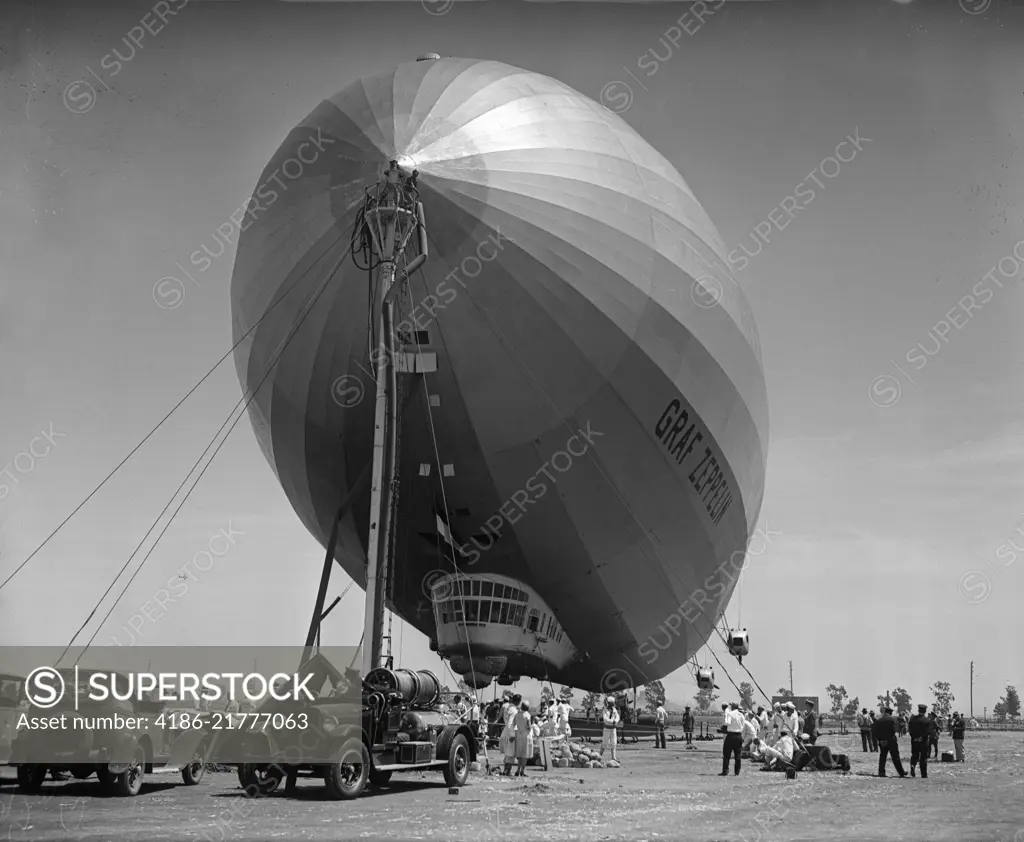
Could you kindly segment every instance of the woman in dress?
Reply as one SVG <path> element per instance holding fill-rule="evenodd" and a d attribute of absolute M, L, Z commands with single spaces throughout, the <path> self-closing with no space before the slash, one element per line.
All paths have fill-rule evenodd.
<path fill-rule="evenodd" d="M 530 708 L 530 702 L 523 700 L 514 720 L 514 752 L 515 758 L 518 763 L 518 769 L 515 776 L 520 777 L 525 776 L 525 767 L 528 761 L 534 756 L 534 742 L 532 730 L 532 718 L 529 712 Z"/>
<path fill-rule="evenodd" d="M 504 773 L 507 776 L 511 775 L 511 769 L 515 759 L 514 727 L 518 706 L 521 701 L 521 695 L 515 694 L 510 702 L 506 702 L 502 708 L 502 720 L 504 726 L 499 743 L 499 749 L 503 752 L 505 768 Z"/>

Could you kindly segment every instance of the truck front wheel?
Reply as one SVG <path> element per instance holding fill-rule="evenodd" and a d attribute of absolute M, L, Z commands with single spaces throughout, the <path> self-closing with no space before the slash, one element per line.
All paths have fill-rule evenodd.
<path fill-rule="evenodd" d="M 350 743 L 343 751 L 341 763 L 333 764 L 329 767 L 325 775 L 325 781 L 328 797 L 334 800 L 357 798 L 365 790 L 369 777 L 371 765 L 369 751 L 361 741 Z"/>

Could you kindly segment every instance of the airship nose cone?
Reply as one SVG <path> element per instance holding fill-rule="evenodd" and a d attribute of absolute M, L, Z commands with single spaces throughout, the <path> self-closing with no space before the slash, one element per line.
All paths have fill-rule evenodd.
<path fill-rule="evenodd" d="M 397 155 L 397 161 L 400 171 L 405 175 L 410 175 L 417 167 L 415 159 L 412 156 L 404 154 Z"/>

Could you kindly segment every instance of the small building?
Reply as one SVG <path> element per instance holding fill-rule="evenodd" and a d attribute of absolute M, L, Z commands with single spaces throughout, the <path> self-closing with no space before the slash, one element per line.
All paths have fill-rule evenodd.
<path fill-rule="evenodd" d="M 814 705 L 815 714 L 820 716 L 823 712 L 819 704 L 819 698 L 815 696 L 804 696 L 798 695 L 791 698 L 776 695 L 772 697 L 772 704 L 779 703 L 784 704 L 789 701 L 792 701 L 801 717 L 806 713 L 807 709 L 805 703 L 807 701 L 811 701 Z"/>

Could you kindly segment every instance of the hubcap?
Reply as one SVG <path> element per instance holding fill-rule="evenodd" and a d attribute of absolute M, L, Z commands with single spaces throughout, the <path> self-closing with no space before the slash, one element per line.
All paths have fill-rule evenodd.
<path fill-rule="evenodd" d="M 361 764 L 342 764 L 341 769 L 341 776 L 345 785 L 350 787 L 355 785 L 361 775 Z"/>

